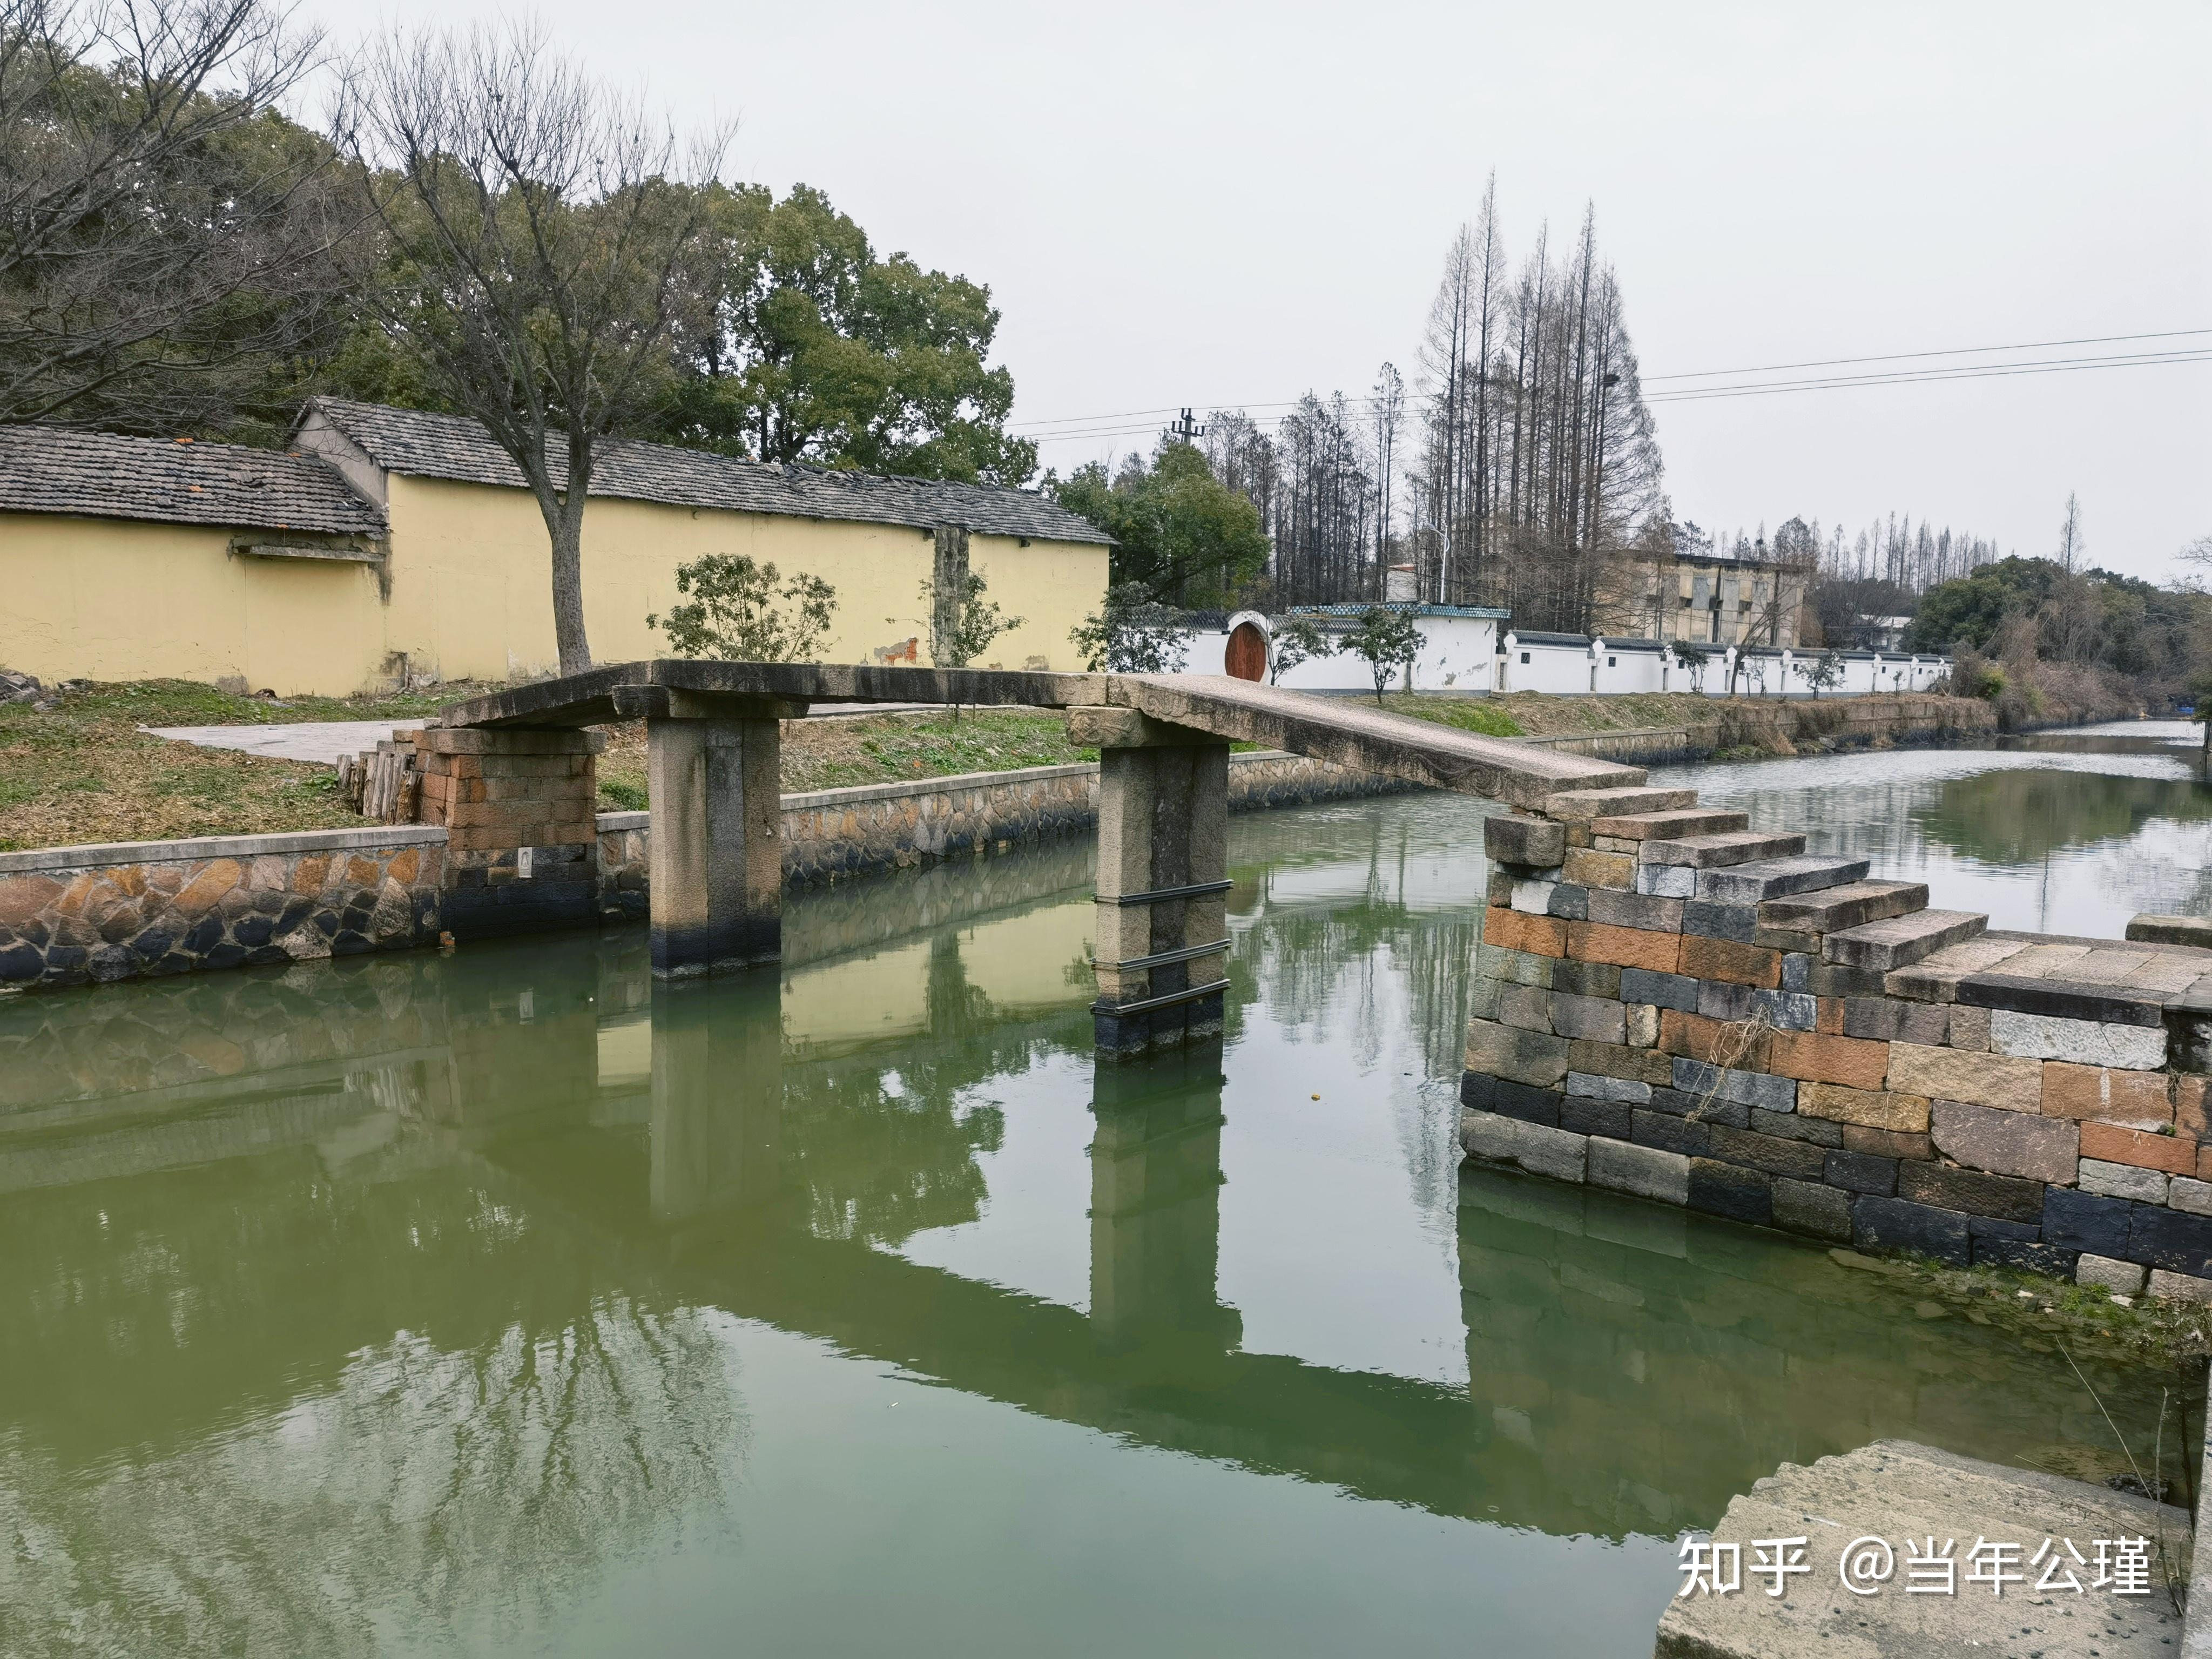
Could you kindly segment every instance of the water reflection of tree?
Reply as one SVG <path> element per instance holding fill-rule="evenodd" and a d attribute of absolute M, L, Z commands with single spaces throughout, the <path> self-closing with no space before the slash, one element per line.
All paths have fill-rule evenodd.
<path fill-rule="evenodd" d="M 926 1030 L 825 1061 L 785 1061 L 782 1138 L 787 1181 L 802 1191 L 810 1229 L 818 1236 L 895 1243 L 920 1231 L 975 1220 L 988 1193 L 979 1157 L 1002 1146 L 1006 1123 L 1000 1103 L 976 1093 L 993 1080 L 1025 1073 L 1054 1054 L 1088 1054 L 1092 1043 L 1087 1008 L 1071 1008 L 1040 1017 L 1008 1018 L 969 981 L 959 930 L 947 927 L 931 939 L 927 974 Z"/>
<path fill-rule="evenodd" d="M 1364 1069 L 1377 1063 L 1388 1036 L 1410 1016 L 1428 1076 L 1457 1073 L 1463 1048 L 1468 973 L 1480 928 L 1476 917 L 1413 912 L 1375 870 L 1364 903 L 1336 902 L 1326 908 L 1266 902 L 1264 899 L 1246 932 L 1231 971 L 1233 998 L 1259 1001 L 1299 1040 L 1349 1042 Z"/>
<path fill-rule="evenodd" d="M 394 1630 L 444 1647 L 473 1616 L 551 1622 L 574 1601 L 580 1578 L 720 1500 L 744 1437 L 713 1316 L 659 1297 L 649 1282 L 612 1291 L 586 1245 L 458 1167 L 408 1170 L 404 1180 L 329 1182 L 302 1148 L 220 1166 L 16 1195 L 0 1237 L 10 1426 L 0 1443 L 0 1651 L 348 1654 L 378 1651 Z"/>
<path fill-rule="evenodd" d="M 2212 819 L 2212 791 L 2193 780 L 2130 777 L 2061 770 L 2021 769 L 1989 771 L 1943 782 L 1933 803 L 1917 805 L 1912 817 L 1928 836 L 1984 863 L 2002 866 L 2029 864 L 2066 847 L 2130 840 L 2154 818 L 2191 823 Z"/>

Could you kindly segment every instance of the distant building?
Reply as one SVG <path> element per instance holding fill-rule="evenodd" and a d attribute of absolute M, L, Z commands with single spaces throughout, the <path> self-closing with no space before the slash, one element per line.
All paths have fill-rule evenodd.
<path fill-rule="evenodd" d="M 1596 606 L 1599 633 L 1722 646 L 1796 647 L 1802 638 L 1802 618 L 1815 572 L 1807 564 L 1767 556 L 1763 544 L 1747 556 L 1730 556 L 1701 542 L 1662 557 L 1630 555 L 1619 569 L 1615 595 Z"/>
<path fill-rule="evenodd" d="M 22 426 L 0 428 L 0 663 L 44 678 L 241 680 L 281 692 L 346 694 L 410 680 L 521 678 L 550 672 L 556 663 L 546 529 L 518 468 L 473 420 L 321 398 L 304 410 L 289 453 Z M 991 645 L 985 665 L 1077 668 L 1070 632 L 1103 602 L 1110 537 L 1031 491 L 754 462 L 666 446 L 629 441 L 600 447 L 584 524 L 583 586 L 589 641 L 603 662 L 665 653 L 645 618 L 677 604 L 676 567 L 709 553 L 741 554 L 831 582 L 839 601 L 823 654 L 829 661 L 927 663 L 928 629 L 920 587 L 935 571 L 936 526 L 967 531 L 972 570 L 988 578 L 989 599 L 1022 623 Z"/>

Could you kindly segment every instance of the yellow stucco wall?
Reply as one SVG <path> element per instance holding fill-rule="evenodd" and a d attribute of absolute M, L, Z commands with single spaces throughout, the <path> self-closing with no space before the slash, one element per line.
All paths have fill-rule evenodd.
<path fill-rule="evenodd" d="M 234 531 L 131 520 L 0 514 L 0 665 L 54 679 L 245 677 L 254 689 L 341 695 L 387 685 L 400 652 L 414 673 L 495 681 L 550 672 L 555 661 L 546 533 L 534 502 L 525 492 L 395 476 L 389 480 L 389 597 L 373 568 L 352 563 L 256 560 L 230 554 Z M 927 661 L 921 582 L 933 568 L 933 539 L 921 530 L 595 500 L 586 513 L 584 568 L 587 631 L 595 659 L 616 662 L 664 653 L 666 643 L 644 620 L 675 605 L 676 567 L 708 553 L 738 553 L 829 580 L 838 599 L 823 660 L 869 662 L 875 649 L 919 635 Z M 1024 624 L 992 644 L 976 666 L 1079 668 L 1068 635 L 1101 602 L 1108 577 L 1105 547 L 975 535 L 970 566 L 988 579 L 988 598 Z"/>
<path fill-rule="evenodd" d="M 918 635 L 926 663 L 927 633 L 919 586 L 933 569 L 933 544 L 927 532 L 905 527 L 737 514 L 597 498 L 586 507 L 584 538 L 586 622 L 594 659 L 612 663 L 665 653 L 665 641 L 644 621 L 677 604 L 676 567 L 710 553 L 738 554 L 821 577 L 836 589 L 837 605 L 823 660 L 870 662 L 876 649 Z M 535 502 L 522 491 L 394 476 L 388 500 L 394 578 L 388 648 L 409 653 L 411 666 L 449 678 L 502 679 L 550 672 L 556 659 L 546 532 Z M 970 541 L 971 568 L 987 578 L 987 599 L 1025 623 L 994 643 L 977 666 L 1020 667 L 1033 655 L 1057 671 L 1079 667 L 1068 635 L 1084 617 L 1099 608 L 1108 576 L 1105 547 L 976 535 Z"/>
<path fill-rule="evenodd" d="M 33 514 L 0 514 L 0 664 L 50 683 L 75 677 L 113 681 L 171 677 L 208 682 L 240 675 L 255 690 L 347 692 L 375 683 L 384 663 L 383 611 L 375 568 L 357 562 L 256 559 L 228 551 L 238 532 L 217 527 Z"/>

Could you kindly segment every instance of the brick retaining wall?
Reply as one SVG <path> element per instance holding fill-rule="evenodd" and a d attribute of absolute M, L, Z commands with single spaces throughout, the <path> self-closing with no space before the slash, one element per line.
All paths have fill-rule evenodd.
<path fill-rule="evenodd" d="M 2212 1065 L 2212 950 L 1985 932 L 1985 917 L 1929 909 L 1923 884 L 1865 881 L 1865 861 L 1803 854 L 1803 837 L 1749 831 L 1739 813 L 1696 809 L 1692 791 L 1649 789 L 1553 799 L 1546 816 L 1491 819 L 1486 839 L 1497 866 L 1479 954 L 1462 1092 L 1462 1145 L 1468 1156 L 1870 1249 L 1910 1249 L 1957 1265 L 1994 1262 L 2132 1291 L 2212 1300 L 2212 1143 L 2204 1073 Z"/>

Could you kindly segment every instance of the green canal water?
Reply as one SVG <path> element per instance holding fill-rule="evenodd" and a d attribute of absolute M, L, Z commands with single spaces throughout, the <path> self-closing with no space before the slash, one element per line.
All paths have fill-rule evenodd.
<path fill-rule="evenodd" d="M 1673 1540 L 1775 1467 L 1901 1435 L 1964 1453 L 2097 1476 L 2122 1467 L 2112 1432 L 2061 1357 L 1960 1319 L 1916 1317 L 1910 1291 L 1773 1234 L 1459 1166 L 1453 1138 L 1467 974 L 1484 886 L 1480 802 L 1414 795 L 1236 821 L 1230 1031 L 1218 1050 L 1102 1072 L 1089 1053 L 1089 847 L 1079 842 L 796 897 L 781 969 L 678 989 L 653 986 L 636 931 L 8 1000 L 0 1024 L 0 1653 L 126 1655 L 1643 1655 L 1677 1578 Z M 2212 805 L 2179 761 L 1942 752 L 1715 769 L 1700 783 L 1996 912 L 2001 923 L 2075 928 L 2193 894 Z M 2148 1446 L 2165 1377 L 2092 1370 L 2120 1428 Z"/>

